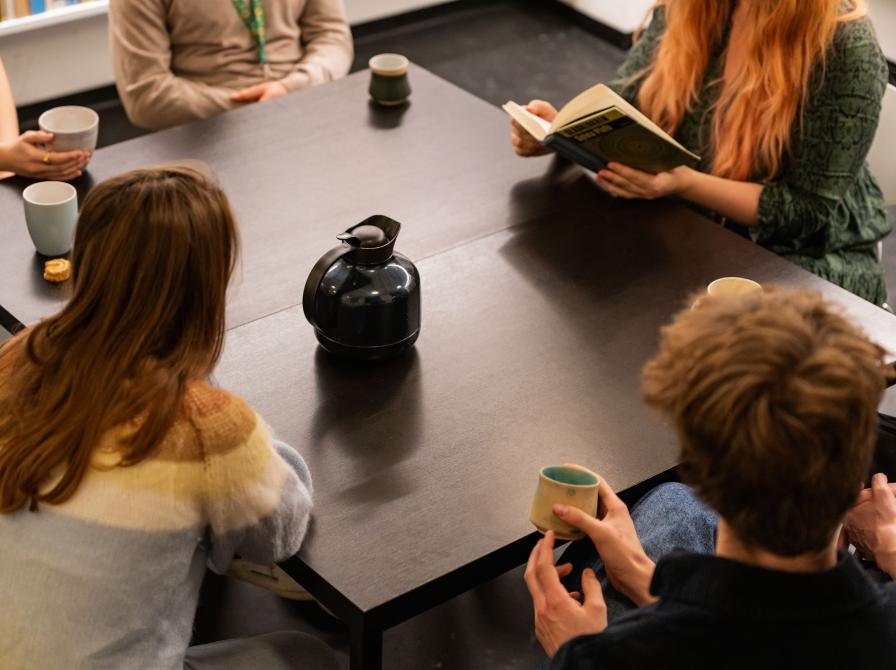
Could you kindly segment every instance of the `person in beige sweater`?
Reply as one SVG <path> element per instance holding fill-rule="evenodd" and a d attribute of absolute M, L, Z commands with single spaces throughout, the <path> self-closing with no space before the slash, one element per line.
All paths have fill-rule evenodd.
<path fill-rule="evenodd" d="M 159 129 L 211 116 L 251 102 L 262 101 L 342 77 L 349 71 L 353 56 L 353 46 L 342 0 L 110 0 L 109 12 L 112 53 L 118 91 L 130 121 L 144 128 Z"/>

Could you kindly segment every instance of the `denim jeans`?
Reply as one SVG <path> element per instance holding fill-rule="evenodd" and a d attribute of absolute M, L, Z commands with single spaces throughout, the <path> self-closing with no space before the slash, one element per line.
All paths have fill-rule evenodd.
<path fill-rule="evenodd" d="M 668 483 L 656 487 L 641 498 L 631 510 L 631 516 L 645 552 L 655 562 L 664 555 L 676 549 L 708 554 L 714 552 L 717 521 L 716 513 L 700 501 L 688 486 L 678 483 Z M 622 614 L 635 608 L 634 603 L 615 589 L 608 581 L 603 563 L 595 550 L 591 564 L 601 582 L 607 607 L 608 622 L 611 623 Z"/>

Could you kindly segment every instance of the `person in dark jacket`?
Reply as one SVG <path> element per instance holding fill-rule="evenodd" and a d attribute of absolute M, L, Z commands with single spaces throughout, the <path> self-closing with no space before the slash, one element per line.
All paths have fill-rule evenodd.
<path fill-rule="evenodd" d="M 870 490 L 862 490 L 874 453 L 878 419 L 876 411 L 890 371 L 883 361 L 883 351 L 822 299 L 813 293 L 772 290 L 742 296 L 706 299 L 697 309 L 684 311 L 662 331 L 660 351 L 642 371 L 646 401 L 672 421 L 680 440 L 682 484 L 663 485 L 646 496 L 630 511 L 602 480 L 598 519 L 570 507 L 554 506 L 555 515 L 586 532 L 602 560 L 581 574 L 581 596 L 563 586 L 574 566 L 553 564 L 554 536 L 549 532 L 532 553 L 524 576 L 534 604 L 536 636 L 550 657 L 550 670 L 593 670 L 611 668 L 783 668 L 896 667 L 896 585 L 873 583 L 857 560 L 842 549 L 841 529 L 860 554 L 891 574 L 896 573 L 896 497 L 884 474 L 875 474 Z"/>

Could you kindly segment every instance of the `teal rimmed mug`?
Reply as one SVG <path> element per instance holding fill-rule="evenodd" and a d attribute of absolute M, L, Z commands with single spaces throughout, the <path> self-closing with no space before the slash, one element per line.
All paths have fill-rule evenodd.
<path fill-rule="evenodd" d="M 405 56 L 393 53 L 386 53 L 373 56 L 369 61 L 369 67 L 371 71 L 371 77 L 369 92 L 373 100 L 379 104 L 389 106 L 398 105 L 402 103 L 410 96 L 411 90 L 407 75 L 409 62 Z"/>
<path fill-rule="evenodd" d="M 553 512 L 553 505 L 558 504 L 579 508 L 591 516 L 596 516 L 598 500 L 599 475 L 581 466 L 564 465 L 543 467 L 540 473 L 530 512 L 530 520 L 540 532 L 545 533 L 549 530 L 553 530 L 557 538 L 565 540 L 576 540 L 584 537 L 584 532 L 560 520 Z"/>

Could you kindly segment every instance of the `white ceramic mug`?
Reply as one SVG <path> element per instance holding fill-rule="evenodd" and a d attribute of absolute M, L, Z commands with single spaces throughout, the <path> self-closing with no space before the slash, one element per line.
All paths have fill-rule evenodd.
<path fill-rule="evenodd" d="M 732 296 L 741 295 L 762 290 L 762 286 L 757 282 L 746 278 L 730 276 L 732 277 L 723 277 L 715 280 L 708 285 L 706 291 L 706 296 L 701 296 L 697 298 L 691 306 L 691 309 L 696 309 L 709 297 Z"/>
<path fill-rule="evenodd" d="M 95 111 L 87 107 L 77 106 L 61 106 L 49 110 L 40 115 L 38 122 L 40 129 L 54 134 L 54 138 L 49 147 L 53 152 L 65 152 L 79 150 L 93 151 L 96 147 L 98 135 L 99 117 Z"/>
<path fill-rule="evenodd" d="M 542 534 L 552 529 L 558 539 L 571 540 L 584 538 L 584 532 L 560 520 L 553 512 L 553 505 L 558 504 L 580 508 L 589 516 L 596 516 L 598 500 L 599 478 L 597 474 L 583 467 L 566 465 L 545 467 L 540 471 L 538 483 L 530 512 L 530 520 Z"/>
<path fill-rule="evenodd" d="M 75 188 L 68 183 L 55 181 L 46 181 L 29 185 L 23 193 L 26 223 L 31 238 L 38 252 L 46 256 L 60 256 L 69 252 L 72 246 L 78 215 L 77 193 Z"/>
<path fill-rule="evenodd" d="M 740 277 L 724 277 L 715 280 L 708 285 L 707 290 L 707 294 L 712 297 L 739 295 L 762 290 L 762 288 L 760 284 L 752 280 Z"/>

